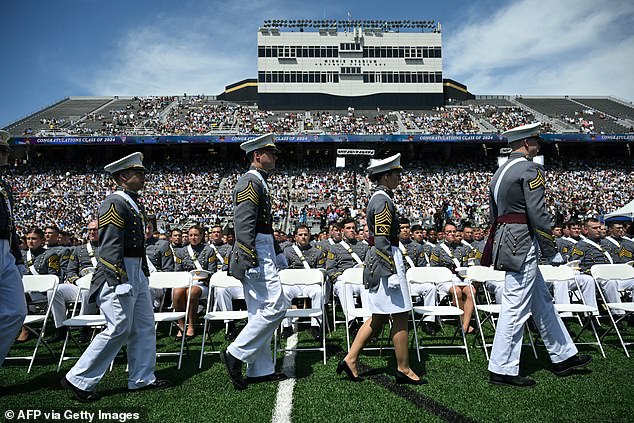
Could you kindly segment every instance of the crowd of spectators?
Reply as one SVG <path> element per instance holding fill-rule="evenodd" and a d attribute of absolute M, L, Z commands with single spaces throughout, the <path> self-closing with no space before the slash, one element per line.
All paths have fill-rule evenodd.
<path fill-rule="evenodd" d="M 398 124 L 395 119 L 391 119 L 389 114 L 379 112 L 373 113 L 366 113 L 350 108 L 345 112 L 341 113 L 333 111 L 316 112 L 312 113 L 314 120 L 318 122 L 316 129 L 326 134 L 392 134 L 399 130 Z"/>
<path fill-rule="evenodd" d="M 21 233 L 33 225 L 42 226 L 52 223 L 78 236 L 89 221 L 97 217 L 97 205 L 114 189 L 114 185 L 102 170 L 101 166 L 31 163 L 11 167 L 5 177 L 13 188 L 16 199 L 17 227 Z M 488 199 L 487 188 L 496 163 L 466 159 L 459 162 L 407 165 L 402 175 L 402 183 L 395 193 L 400 215 L 427 226 L 438 226 L 445 220 L 459 221 L 466 220 L 478 225 L 486 225 L 488 221 Z M 154 214 L 165 227 L 180 227 L 197 221 L 205 225 L 230 221 L 232 217 L 232 192 L 238 177 L 244 172 L 243 166 L 234 163 L 198 164 L 170 161 L 166 163 L 151 163 L 143 201 L 149 213 Z M 370 184 L 363 174 L 357 175 L 357 188 L 355 193 L 352 172 L 348 170 L 305 165 L 287 165 L 274 172 L 270 179 L 273 213 L 276 225 L 306 223 L 323 226 L 329 221 L 346 215 L 361 216 L 370 192 Z M 568 160 L 563 161 L 549 160 L 546 164 L 547 187 L 547 206 L 558 222 L 573 218 L 601 215 L 618 209 L 634 198 L 634 165 L 626 160 Z"/>

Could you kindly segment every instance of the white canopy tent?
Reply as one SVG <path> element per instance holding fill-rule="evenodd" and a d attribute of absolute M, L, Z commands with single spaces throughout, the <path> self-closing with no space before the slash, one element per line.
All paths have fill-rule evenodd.
<path fill-rule="evenodd" d="M 630 220 L 634 221 L 634 200 L 629 203 L 623 207 L 611 213 L 609 213 L 604 216 L 605 220 Z"/>

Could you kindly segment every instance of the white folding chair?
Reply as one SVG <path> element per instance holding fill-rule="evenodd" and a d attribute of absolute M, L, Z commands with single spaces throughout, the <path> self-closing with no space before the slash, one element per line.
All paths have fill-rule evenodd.
<path fill-rule="evenodd" d="M 634 268 L 626 264 L 600 264 L 591 266 L 591 274 L 595 281 L 596 286 L 600 294 L 602 300 L 608 309 L 608 315 L 611 321 L 613 327 L 619 339 L 627 357 L 630 357 L 626 346 L 634 344 L 634 342 L 624 342 L 617 325 L 621 321 L 634 312 L 634 302 L 620 303 L 608 303 L 603 291 L 602 284 L 608 281 L 621 281 L 634 279 Z M 624 314 L 615 320 L 612 314 L 612 310 L 622 311 Z M 610 329 L 605 332 L 600 338 L 605 338 Z"/>
<path fill-rule="evenodd" d="M 340 277 L 343 283 L 342 292 L 342 300 L 345 304 L 347 297 L 347 292 L 346 285 L 359 285 L 363 287 L 363 268 L 354 268 L 346 269 Z M 350 351 L 350 334 L 348 322 L 353 319 L 361 318 L 366 319 L 372 316 L 371 311 L 365 307 L 358 308 L 355 308 L 344 310 L 346 325 L 345 323 L 346 331 L 347 351 Z"/>
<path fill-rule="evenodd" d="M 76 346 L 81 350 L 81 347 L 77 341 L 72 337 L 71 330 L 73 328 L 89 328 L 94 329 L 105 326 L 107 323 L 105 318 L 102 314 L 88 315 L 78 315 L 79 310 L 77 306 L 81 303 L 82 293 L 90 289 L 93 274 L 90 273 L 78 279 L 75 283 L 79 288 L 74 301 L 71 317 L 63 322 L 63 326 L 68 328 L 63 345 L 60 358 L 57 369 L 58 373 L 64 360 L 78 359 L 80 357 L 66 357 L 65 354 L 69 338 L 73 340 Z"/>
<path fill-rule="evenodd" d="M 487 304 L 479 304 L 475 295 L 473 297 L 476 320 L 481 337 L 483 347 L 487 361 L 490 357 L 488 351 L 488 347 L 492 347 L 493 343 L 487 343 L 484 335 L 483 326 L 486 321 L 490 321 L 494 330 L 496 329 L 495 322 L 495 316 L 499 315 L 501 311 L 501 304 L 492 303 L 489 293 L 485 286 L 484 291 Z M 496 270 L 491 267 L 479 266 L 476 265 L 468 268 L 466 275 L 467 279 L 471 282 L 476 282 L 485 285 L 486 282 L 505 283 L 505 272 Z M 531 332 L 527 331 L 529 339 L 529 343 L 532 348 L 535 358 L 537 358 L 537 354 Z M 486 317 L 481 320 L 478 312 L 482 312 Z"/>
<path fill-rule="evenodd" d="M 417 349 L 434 348 L 453 348 L 464 349 L 468 362 L 470 358 L 465 334 L 462 325 L 462 317 L 464 313 L 460 308 L 451 305 L 447 306 L 435 306 L 413 306 L 413 312 L 423 316 L 433 315 L 432 316 L 458 317 L 460 322 L 460 327 L 456 331 L 460 330 L 463 341 L 463 346 L 453 345 L 454 334 L 451 345 L 437 345 L 425 346 L 421 344 Z M 406 276 L 407 280 L 411 283 L 432 283 L 438 285 L 445 283 L 451 283 L 455 289 L 455 284 L 452 273 L 448 268 L 442 267 L 415 267 L 408 270 Z M 418 325 L 414 325 L 415 331 Z"/>
<path fill-rule="evenodd" d="M 178 324 L 178 320 L 184 319 L 184 325 L 182 332 L 181 346 L 179 352 L 157 352 L 156 357 L 169 356 L 178 356 L 178 369 L 181 368 L 183 354 L 186 344 L 188 353 L 190 349 L 186 343 L 186 336 L 188 325 L 191 323 L 188 321 L 189 305 L 189 299 L 191 294 L 192 280 L 192 275 L 188 272 L 153 272 L 149 278 L 149 287 L 153 289 L 159 289 L 163 290 L 168 289 L 187 288 L 187 302 L 185 311 L 159 312 L 154 312 L 154 319 L 156 327 L 161 322 L 167 322 L 179 328 Z M 163 299 L 160 303 L 163 304 Z"/>
<path fill-rule="evenodd" d="M 598 313 L 598 310 L 586 304 L 583 295 L 579 294 L 582 303 L 568 304 L 555 303 L 554 305 L 556 310 L 560 315 L 570 313 L 577 315 L 584 315 L 589 323 L 597 342 L 577 342 L 588 324 L 582 322 L 582 328 L 574 341 L 578 345 L 598 345 L 602 355 L 605 359 L 605 354 L 594 324 L 593 313 Z M 575 282 L 577 288 L 577 292 L 581 293 L 581 288 L 575 278 L 575 274 L 574 267 L 570 266 L 539 265 L 539 269 L 545 281 L 554 284 L 565 284 L 567 289 L 570 280 Z"/>
<path fill-rule="evenodd" d="M 219 354 L 220 350 L 205 351 L 205 344 L 207 335 L 208 325 L 213 321 L 219 321 L 224 322 L 228 320 L 233 321 L 243 320 L 248 318 L 248 312 L 245 310 L 223 311 L 218 311 L 216 302 L 210 312 L 210 307 L 212 295 L 212 291 L 218 288 L 230 288 L 237 287 L 242 288 L 242 283 L 237 279 L 228 275 L 226 271 L 219 271 L 211 275 L 210 282 L 210 287 L 207 300 L 206 311 L 204 318 L 204 325 L 199 363 L 199 368 L 202 368 L 203 359 L 204 355 Z"/>
<path fill-rule="evenodd" d="M 282 285 L 292 286 L 320 285 L 322 298 L 325 298 L 325 290 L 324 275 L 322 271 L 318 269 L 285 269 L 278 272 Z M 293 348 L 279 348 L 280 351 L 323 351 L 323 363 L 326 364 L 325 324 L 325 312 L 324 301 L 322 301 L 322 308 L 296 309 L 289 308 L 286 312 L 286 318 L 310 318 L 321 318 L 321 334 L 322 332 L 321 347 L 316 348 L 314 347 L 301 348 L 297 347 Z M 277 341 L 275 344 L 274 355 L 277 356 Z"/>
<path fill-rule="evenodd" d="M 31 360 L 26 373 L 31 371 L 38 349 L 43 337 L 50 312 L 50 303 L 47 302 L 45 308 L 45 314 L 27 314 L 23 324 L 29 331 L 37 336 L 36 344 L 32 354 L 27 356 L 6 356 L 6 360 L 22 359 L 23 360 Z M 24 275 L 22 278 L 24 293 L 32 293 L 37 292 L 45 294 L 52 289 L 54 298 L 59 282 L 59 278 L 55 275 Z M 38 331 L 31 326 L 41 323 L 41 326 Z M 48 345 L 44 343 L 54 357 L 55 355 Z M 1 336 L 8 336 L 8 334 L 4 334 Z"/>

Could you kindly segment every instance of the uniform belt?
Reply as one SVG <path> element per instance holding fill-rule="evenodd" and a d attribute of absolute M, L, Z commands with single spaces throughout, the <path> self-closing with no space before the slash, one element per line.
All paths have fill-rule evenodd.
<path fill-rule="evenodd" d="M 263 223 L 257 223 L 255 228 L 255 232 L 257 233 L 266 234 L 273 234 L 273 230 L 272 225 L 268 225 Z"/>
<path fill-rule="evenodd" d="M 142 257 L 145 255 L 143 249 L 144 248 L 139 248 L 125 247 L 124 250 L 124 257 Z"/>
<path fill-rule="evenodd" d="M 12 236 L 11 230 L 7 229 L 0 229 L 0 239 L 4 239 L 9 240 L 13 237 Z"/>
<path fill-rule="evenodd" d="M 528 222 L 526 214 L 520 213 L 510 213 L 512 214 L 501 215 L 496 218 L 496 224 L 504 223 L 513 224 L 527 224 Z"/>
<path fill-rule="evenodd" d="M 483 251 L 483 254 L 480 260 L 481 265 L 487 267 L 493 264 L 492 261 L 493 244 L 494 242 L 496 230 L 498 225 L 507 223 L 508 224 L 526 224 L 528 223 L 526 214 L 520 213 L 513 213 L 504 215 L 497 216 L 493 225 L 492 224 L 491 230 Z"/>

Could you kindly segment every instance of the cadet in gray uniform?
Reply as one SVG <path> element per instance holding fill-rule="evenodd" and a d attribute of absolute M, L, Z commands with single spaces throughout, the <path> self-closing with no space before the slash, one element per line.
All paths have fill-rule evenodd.
<path fill-rule="evenodd" d="M 68 246 L 60 244 L 60 232 L 58 227 L 54 225 L 49 225 L 44 228 L 46 247 L 48 249 L 55 250 L 59 256 L 60 262 L 60 273 L 59 275 L 61 284 L 66 278 L 66 272 L 72 249 Z"/>
<path fill-rule="evenodd" d="M 43 231 L 39 228 L 31 228 L 27 234 L 27 250 L 22 252 L 23 256 L 23 260 L 26 266 L 26 274 L 31 275 L 55 275 L 60 277 L 61 273 L 60 264 L 59 249 L 56 248 L 44 249 L 45 236 Z M 34 292 L 29 294 L 32 301 L 37 302 L 44 301 L 45 297 L 50 304 L 53 298 L 52 295 L 53 291 L 51 290 L 46 293 L 46 297 L 41 292 Z M 64 306 L 61 310 L 53 310 L 53 312 L 56 328 L 62 327 L 62 323 L 66 318 L 66 311 Z M 18 338 L 17 342 L 23 342 L 29 339 L 29 331 L 23 326 L 22 332 Z M 46 342 L 56 342 L 57 330 L 56 334 L 46 339 Z"/>
<path fill-rule="evenodd" d="M 369 228 L 371 249 L 367 255 L 363 274 L 365 287 L 369 290 L 367 306 L 372 313 L 372 317 L 365 322 L 358 332 L 348 354 L 339 363 L 336 370 L 338 374 L 345 372 L 350 380 L 358 381 L 357 361 L 362 349 L 371 337 L 378 334 L 391 317 L 392 321 L 392 336 L 397 364 L 396 375 L 396 383 L 420 385 L 428 382 L 420 377 L 410 368 L 409 361 L 408 338 L 408 317 L 412 307 L 408 283 L 406 279 L 403 257 L 398 245 L 399 221 L 396 208 L 393 202 L 393 191 L 400 183 L 400 153 L 383 160 L 372 160 L 368 170 L 372 181 L 377 183 L 376 190 L 370 199 L 367 208 L 367 221 Z"/>
<path fill-rule="evenodd" d="M 405 218 L 400 218 L 399 247 L 402 253 L 406 270 L 413 267 L 422 267 L 429 266 L 423 250 L 423 246 L 411 238 L 410 221 Z M 436 306 L 437 302 L 437 289 L 435 284 L 429 283 L 412 283 L 410 286 L 412 297 L 420 298 L 425 306 Z M 430 335 L 434 335 L 437 329 L 435 322 L 435 316 L 429 315 L 424 317 L 423 322 L 423 330 Z"/>
<path fill-rule="evenodd" d="M 501 308 L 488 369 L 490 373 L 490 383 L 526 387 L 535 385 L 535 380 L 519 376 L 519 366 L 524 324 L 532 314 L 554 366 L 552 371 L 558 376 L 564 376 L 571 373 L 573 369 L 587 365 L 592 360 L 588 355 L 577 356 L 577 350 L 554 306 L 538 267 L 538 256 L 539 252 L 551 262 L 562 262 L 561 256 L 557 256 L 557 251 L 554 239 L 550 233 L 551 219 L 547 213 L 544 200 L 545 180 L 543 167 L 532 160 L 539 150 L 539 123 L 512 128 L 504 134 L 513 150 L 507 162 L 498 169 L 492 179 L 489 191 L 490 205 L 490 218 L 493 226 L 481 262 L 487 267 L 492 261 L 495 269 L 507 272 Z"/>
<path fill-rule="evenodd" d="M 107 328 L 96 336 L 77 362 L 61 381 L 63 387 L 72 391 L 74 398 L 81 402 L 93 402 L 101 398 L 93 391 L 123 345 L 127 344 L 128 368 L 128 390 L 167 388 L 171 384 L 164 380 L 157 380 L 154 374 L 156 358 L 156 342 L 152 304 L 148 287 L 145 241 L 145 212 L 137 193 L 144 188 L 146 170 L 142 163 L 142 153 L 134 153 L 104 167 L 117 184 L 117 190 L 106 198 L 99 207 L 99 256 L 90 291 L 90 299 L 96 301 L 108 323 Z"/>
<path fill-rule="evenodd" d="M 584 291 L 584 299 L 587 304 L 596 308 L 597 306 L 595 291 L 595 282 L 590 273 L 591 267 L 596 264 L 615 264 L 614 259 L 609 250 L 613 244 L 608 240 L 600 238 L 601 224 L 597 219 L 592 218 L 586 220 L 584 224 L 587 231 L 587 237 L 581 240 L 574 245 L 570 255 L 570 260 L 579 260 L 580 275 L 575 275 L 576 280 L 580 285 L 583 291 L 586 286 L 587 294 Z M 619 281 L 611 280 L 600 282 L 608 303 L 621 303 L 619 290 L 630 290 L 634 289 L 634 280 Z M 621 315 L 625 313 L 623 310 L 611 310 L 613 315 Z"/>
<path fill-rule="evenodd" d="M 272 358 L 271 347 L 271 339 L 274 332 L 280 324 L 289 305 L 283 295 L 281 282 L 275 264 L 276 254 L 274 244 L 269 186 L 266 180 L 270 170 L 274 169 L 278 152 L 271 133 L 240 144 L 252 164 L 249 171 L 238 179 L 234 193 L 234 209 L 235 243 L 229 262 L 229 274 L 242 281 L 248 313 L 248 322 L 235 340 L 220 356 L 236 389 L 246 389 L 249 383 L 283 380 L 287 377 L 282 373 L 276 373 Z M 242 378 L 242 362 L 247 362 L 247 379 Z"/>
<path fill-rule="evenodd" d="M 310 231 L 308 227 L 304 225 L 299 225 L 294 232 L 295 244 L 285 248 L 284 253 L 287 260 L 289 269 L 325 269 L 326 255 L 324 251 L 310 245 Z M 311 308 L 321 308 L 323 303 L 322 287 L 318 285 L 304 285 L 302 286 L 284 286 L 284 295 L 287 302 L 291 303 L 292 299 L 302 296 L 311 298 Z M 322 336 L 320 331 L 321 319 L 315 318 L 311 318 L 311 328 L 310 333 L 315 339 L 320 341 Z M 282 323 L 283 330 L 281 335 L 284 339 L 288 338 L 292 333 L 291 318 L 286 318 Z"/>
<path fill-rule="evenodd" d="M 438 291 L 445 295 L 449 295 L 452 301 L 458 303 L 455 305 L 464 311 L 462 318 L 462 328 L 465 333 L 473 333 L 475 330 L 470 324 L 474 308 L 473 295 L 470 291 L 474 291 L 473 287 L 458 276 L 456 269 L 460 267 L 466 267 L 471 253 L 471 248 L 456 239 L 456 234 L 457 230 L 455 225 L 448 223 L 444 226 L 445 241 L 437 244 L 432 250 L 430 258 L 430 263 L 432 267 L 445 267 L 454 272 L 453 278 L 453 282 L 444 283 L 438 286 Z"/>
<path fill-rule="evenodd" d="M 359 296 L 364 307 L 367 303 L 367 290 L 361 285 L 344 284 L 340 277 L 344 271 L 350 268 L 363 266 L 366 255 L 369 250 L 368 244 L 361 241 L 356 241 L 356 223 L 352 218 L 347 218 L 342 222 L 343 228 L 343 233 L 342 240 L 330 246 L 327 256 L 326 267 L 327 276 L 331 284 L 334 284 L 334 294 L 340 299 L 344 314 L 347 310 L 355 307 L 355 296 Z M 345 294 L 343 291 L 345 286 Z"/>
<path fill-rule="evenodd" d="M 195 271 L 200 271 L 198 275 L 194 276 L 194 281 L 189 299 L 187 298 L 188 288 L 175 288 L 173 291 L 173 306 L 175 311 L 185 311 L 187 306 L 187 301 L 189 301 L 189 311 L 187 332 L 185 336 L 190 341 L 195 335 L 194 325 L 195 325 L 198 308 L 198 304 L 201 298 L 206 299 L 209 294 L 209 281 L 210 275 L 216 272 L 219 260 L 214 253 L 213 249 L 208 244 L 204 242 L 204 229 L 197 225 L 193 225 L 188 231 L 189 245 L 176 251 L 175 266 L 175 271 L 179 272 L 184 271 L 188 272 Z M 183 329 L 184 323 L 184 319 L 178 321 L 179 326 Z M 178 333 L 176 338 L 178 341 L 182 337 L 182 333 Z"/>
<path fill-rule="evenodd" d="M 49 344 L 61 341 L 65 339 L 68 327 L 62 325 L 67 316 L 66 304 L 73 302 L 77 296 L 79 289 L 75 284 L 76 281 L 80 276 L 81 269 L 94 268 L 97 262 L 95 249 L 98 236 L 98 222 L 95 220 L 88 225 L 89 242 L 85 245 L 76 247 L 75 252 L 71 249 L 66 269 L 62 272 L 66 278 L 59 285 L 54 297 L 52 295 L 52 291 L 48 293 L 49 300 L 56 328 L 56 334 L 46 340 Z M 80 314 L 95 314 L 97 311 L 96 304 L 88 302 L 88 291 L 82 293 L 82 300 Z M 89 331 L 87 327 L 82 336 L 81 341 L 87 341 Z M 58 251 L 63 254 L 66 253 L 65 249 L 49 247 L 49 251 Z M 60 266 L 63 266 L 63 259 Z"/>
<path fill-rule="evenodd" d="M 26 304 L 21 276 L 25 272 L 22 257 L 19 248 L 20 243 L 14 225 L 15 210 L 11 187 L 5 182 L 4 178 L 0 178 L 0 335 L 0 367 L 10 349 L 27 313 Z M 9 134 L 5 131 L 0 131 L 0 167 L 4 170 L 8 164 L 9 146 Z"/>
<path fill-rule="evenodd" d="M 173 251 L 171 247 L 169 241 L 153 237 L 154 228 L 156 227 L 156 218 L 149 215 L 146 224 L 146 231 L 145 235 L 146 241 L 146 256 L 149 273 L 160 272 L 173 272 L 175 267 Z M 153 305 L 155 310 L 160 310 L 166 294 L 166 290 L 153 288 L 150 288 L 152 296 Z"/>

